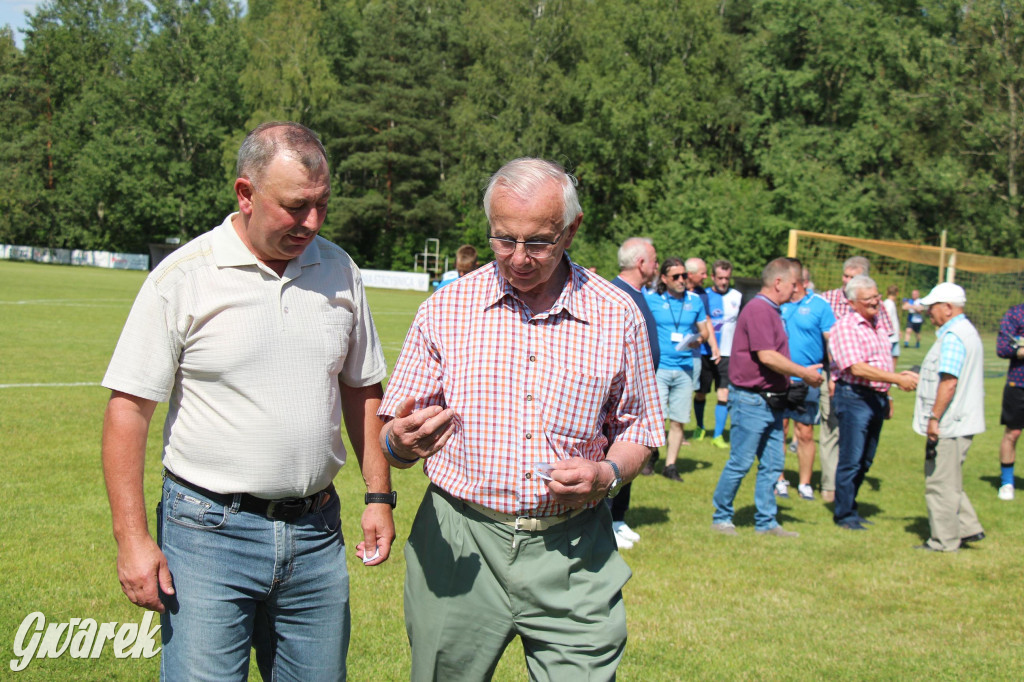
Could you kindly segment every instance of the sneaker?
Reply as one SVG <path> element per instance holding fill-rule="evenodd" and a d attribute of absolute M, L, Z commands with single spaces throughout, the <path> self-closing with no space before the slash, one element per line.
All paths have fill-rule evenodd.
<path fill-rule="evenodd" d="M 1014 486 L 1011 484 L 1005 484 L 1000 487 L 998 491 L 998 499 L 1006 501 L 1010 501 L 1014 499 Z"/>
<path fill-rule="evenodd" d="M 704 439 L 706 435 L 706 430 L 702 427 L 697 426 L 692 435 L 692 439 L 695 441 L 700 441 Z"/>
<path fill-rule="evenodd" d="M 784 537 L 789 538 L 798 537 L 800 533 L 785 530 L 779 525 L 767 530 L 757 530 L 756 533 L 760 535 L 769 535 L 779 537 Z"/>
<path fill-rule="evenodd" d="M 678 474 L 675 464 L 664 467 L 662 475 L 667 478 L 674 481 L 682 482 L 682 478 Z"/>
<path fill-rule="evenodd" d="M 797 442 L 795 438 L 791 440 L 788 446 L 789 452 L 794 454 L 798 452 Z"/>
<path fill-rule="evenodd" d="M 640 540 L 640 535 L 633 530 L 623 521 L 617 521 L 612 523 L 615 534 L 635 544 Z"/>
<path fill-rule="evenodd" d="M 799 497 L 803 500 L 807 500 L 812 501 L 816 498 L 814 498 L 813 490 L 810 485 L 806 484 L 799 484 L 798 487 L 798 493 Z"/>
<path fill-rule="evenodd" d="M 779 497 L 785 498 L 789 499 L 789 492 L 788 494 L 789 484 L 786 479 L 781 479 L 776 482 L 774 489 L 775 495 Z"/>
<path fill-rule="evenodd" d="M 615 538 L 618 549 L 622 550 L 629 549 L 633 548 L 634 543 L 616 533 L 615 534 Z"/>
<path fill-rule="evenodd" d="M 732 522 L 720 522 L 711 524 L 711 529 L 721 534 L 735 536 L 739 534 Z"/>
<path fill-rule="evenodd" d="M 727 449 L 731 446 L 725 441 L 724 436 L 720 435 L 713 439 L 712 444 L 714 446 L 721 449 Z"/>

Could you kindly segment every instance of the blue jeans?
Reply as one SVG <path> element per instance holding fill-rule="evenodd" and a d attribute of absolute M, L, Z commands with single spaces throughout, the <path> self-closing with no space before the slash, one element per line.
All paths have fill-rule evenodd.
<path fill-rule="evenodd" d="M 835 523 L 842 524 L 859 519 L 856 497 L 865 477 L 873 462 L 882 426 L 888 411 L 888 396 L 870 388 L 841 383 L 837 383 L 832 405 L 837 417 L 839 430 L 839 454 L 836 475 L 834 518 Z"/>
<path fill-rule="evenodd" d="M 167 609 L 161 617 L 162 654 L 161 680 L 245 680 L 248 676 L 250 647 L 254 647 L 263 680 L 344 680 L 349 634 L 349 585 L 337 494 L 322 510 L 304 515 L 293 524 L 238 510 L 240 495 L 227 507 L 165 478 L 162 500 L 157 510 L 159 542 L 172 575 L 175 593 L 160 595 Z"/>
<path fill-rule="evenodd" d="M 729 409 L 732 422 L 729 459 L 724 467 L 713 496 L 714 509 L 713 523 L 732 522 L 734 512 L 733 503 L 741 482 L 753 464 L 755 457 L 759 459 L 754 498 L 755 504 L 755 530 L 769 530 L 779 524 L 776 519 L 777 509 L 774 493 L 774 485 L 782 471 L 784 463 L 782 412 L 770 409 L 764 398 L 757 393 L 731 386 L 729 396 Z"/>

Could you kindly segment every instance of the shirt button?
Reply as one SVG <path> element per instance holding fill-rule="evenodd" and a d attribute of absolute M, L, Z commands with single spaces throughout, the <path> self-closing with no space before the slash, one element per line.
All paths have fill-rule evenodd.
<path fill-rule="evenodd" d="M 531 394 L 527 394 L 526 396 L 526 400 L 528 401 L 532 401 L 533 400 L 533 396 Z"/>
<path fill-rule="evenodd" d="M 528 358 L 530 362 L 535 362 L 536 360 L 536 356 L 534 355 L 530 355 L 529 358 Z"/>
<path fill-rule="evenodd" d="M 532 439 L 532 435 L 530 433 L 526 433 L 525 436 L 526 439 Z"/>
<path fill-rule="evenodd" d="M 533 477 L 532 476 L 531 472 L 527 472 L 524 477 L 525 477 L 525 479 L 529 480 Z"/>
<path fill-rule="evenodd" d="M 290 312 L 288 306 L 284 307 L 284 313 L 287 314 Z"/>

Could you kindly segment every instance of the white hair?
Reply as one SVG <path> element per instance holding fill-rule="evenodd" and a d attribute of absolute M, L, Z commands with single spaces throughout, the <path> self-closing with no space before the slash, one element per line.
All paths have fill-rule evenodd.
<path fill-rule="evenodd" d="M 582 211 L 577 194 L 576 187 L 577 181 L 575 177 L 565 171 L 563 167 L 556 163 L 538 158 L 519 158 L 507 163 L 491 176 L 483 197 L 483 206 L 489 223 L 491 218 L 491 207 L 494 189 L 500 187 L 520 199 L 527 199 L 543 185 L 553 179 L 559 182 L 563 191 L 563 228 L 571 224 Z"/>
<path fill-rule="evenodd" d="M 650 238 L 642 237 L 632 237 L 625 240 L 620 247 L 617 254 L 618 266 L 620 270 L 624 270 L 636 267 L 638 261 L 646 255 L 647 246 L 653 246 L 653 242 Z"/>
<path fill-rule="evenodd" d="M 862 290 L 874 288 L 877 290 L 877 286 L 874 280 L 866 275 L 861 274 L 854 277 L 846 284 L 844 291 L 847 300 L 852 302 L 858 300 L 858 292 Z"/>

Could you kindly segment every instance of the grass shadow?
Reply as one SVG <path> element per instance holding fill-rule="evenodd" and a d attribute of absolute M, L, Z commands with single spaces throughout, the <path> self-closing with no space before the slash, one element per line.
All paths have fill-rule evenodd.
<path fill-rule="evenodd" d="M 901 519 L 907 522 L 903 529 L 908 533 L 913 534 L 923 541 L 928 540 L 931 535 L 929 522 L 927 516 L 912 516 Z"/>
<path fill-rule="evenodd" d="M 630 526 L 635 528 L 646 525 L 659 525 L 667 523 L 669 519 L 668 508 L 662 507 L 636 506 L 631 506 L 628 512 L 630 520 Z"/>
<path fill-rule="evenodd" d="M 1001 476 L 997 475 L 988 475 L 986 476 L 981 476 L 978 480 L 988 483 L 993 489 L 998 491 L 1002 484 Z M 1024 479 L 1018 476 L 1014 476 L 1014 489 L 1020 489 L 1024 488 Z"/>
<path fill-rule="evenodd" d="M 710 468 L 713 465 L 710 461 L 679 457 L 676 462 L 676 468 L 680 475 L 693 473 L 698 470 Z"/>

